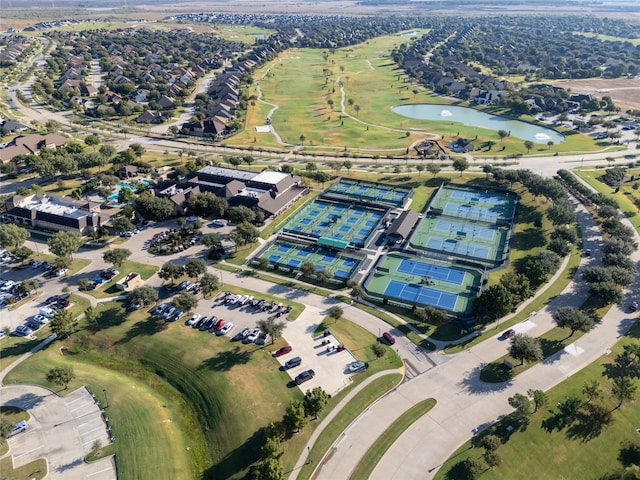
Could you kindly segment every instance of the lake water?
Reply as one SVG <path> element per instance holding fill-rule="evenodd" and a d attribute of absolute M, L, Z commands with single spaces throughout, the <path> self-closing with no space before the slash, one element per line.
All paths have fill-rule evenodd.
<path fill-rule="evenodd" d="M 414 104 L 412 105 L 402 105 L 391 108 L 393 112 L 406 117 L 422 120 L 443 121 L 459 122 L 467 125 L 490 129 L 495 131 L 502 130 L 509 132 L 513 136 L 537 143 L 546 145 L 548 141 L 553 141 L 555 145 L 564 142 L 564 136 L 554 130 L 525 122 L 491 114 L 471 108 L 446 105 L 422 104 Z"/>

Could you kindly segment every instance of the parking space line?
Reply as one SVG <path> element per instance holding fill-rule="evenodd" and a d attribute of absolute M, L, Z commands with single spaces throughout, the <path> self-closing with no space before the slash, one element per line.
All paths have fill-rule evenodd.
<path fill-rule="evenodd" d="M 113 471 L 113 469 L 111 468 L 107 468 L 90 474 L 85 475 L 88 477 L 102 473 L 106 471 Z"/>
<path fill-rule="evenodd" d="M 31 450 L 18 455 L 15 455 L 13 456 L 14 460 L 26 455 L 27 455 L 42 448 L 42 445 Z"/>
<path fill-rule="evenodd" d="M 73 400 L 67 401 L 66 403 L 68 406 L 78 401 L 86 401 L 87 399 L 82 396 L 77 396 L 79 397 Z"/>
<path fill-rule="evenodd" d="M 99 426 L 97 427 L 89 430 L 83 431 L 81 433 L 82 437 L 83 436 L 100 429 L 105 430 L 103 426 Z"/>

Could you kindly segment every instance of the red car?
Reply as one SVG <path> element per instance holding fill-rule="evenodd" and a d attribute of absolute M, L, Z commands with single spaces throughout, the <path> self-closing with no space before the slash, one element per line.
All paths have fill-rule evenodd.
<path fill-rule="evenodd" d="M 383 339 L 390 345 L 394 345 L 396 342 L 396 338 L 389 332 L 384 332 L 382 336 Z"/>
<path fill-rule="evenodd" d="M 292 346 L 288 345 L 285 346 L 279 349 L 275 352 L 273 354 L 274 357 L 279 357 L 289 353 L 292 351 Z"/>
<path fill-rule="evenodd" d="M 214 327 L 214 331 L 219 331 L 224 327 L 225 323 L 226 323 L 224 319 L 219 319 L 221 320 L 218 320 Z"/>
<path fill-rule="evenodd" d="M 516 331 L 514 329 L 510 329 L 506 331 L 501 335 L 502 340 L 503 339 L 508 339 L 516 335 Z"/>

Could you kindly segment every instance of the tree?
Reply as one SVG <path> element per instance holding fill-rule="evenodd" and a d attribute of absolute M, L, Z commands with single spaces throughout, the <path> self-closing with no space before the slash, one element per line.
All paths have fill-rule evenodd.
<path fill-rule="evenodd" d="M 57 338 L 62 338 L 60 339 L 68 338 L 75 330 L 75 326 L 72 314 L 69 310 L 59 310 L 54 316 L 50 323 L 50 326 L 52 333 L 56 334 Z"/>
<path fill-rule="evenodd" d="M 56 257 L 53 262 L 56 269 L 59 269 L 70 268 L 72 261 L 73 261 L 71 257 Z"/>
<path fill-rule="evenodd" d="M 328 394 L 320 387 L 316 387 L 312 390 L 308 390 L 305 395 L 303 399 L 303 403 L 306 415 L 317 419 L 320 413 L 324 407 L 328 402 L 329 398 Z"/>
<path fill-rule="evenodd" d="M 282 443 L 280 439 L 277 435 L 268 435 L 264 445 L 260 449 L 260 458 L 265 459 L 271 458 L 278 459 L 284 454 L 284 449 Z"/>
<path fill-rule="evenodd" d="M 99 150 L 98 150 L 101 155 L 107 159 L 109 159 L 114 156 L 117 152 L 116 147 L 112 145 L 106 144 L 104 144 L 100 146 Z"/>
<path fill-rule="evenodd" d="M 68 386 L 71 381 L 77 377 L 71 367 L 64 366 L 50 369 L 46 374 L 46 380 L 49 382 L 64 388 L 65 390 L 68 389 Z"/>
<path fill-rule="evenodd" d="M 258 480 L 283 480 L 286 478 L 282 464 L 279 458 L 268 457 L 261 461 L 258 467 Z"/>
<path fill-rule="evenodd" d="M 534 409 L 533 413 L 536 413 L 540 409 L 545 406 L 548 402 L 548 397 L 546 393 L 542 390 L 536 389 L 528 389 L 527 393 L 533 400 L 534 405 Z"/>
<path fill-rule="evenodd" d="M 283 418 L 283 421 L 289 433 L 292 433 L 300 431 L 306 423 L 306 417 L 303 402 L 299 400 L 294 400 L 287 406 L 286 411 Z"/>
<path fill-rule="evenodd" d="M 139 213 L 145 218 L 150 220 L 161 221 L 166 219 L 173 215 L 174 210 L 174 206 L 170 199 L 162 197 L 156 197 L 149 192 L 144 192 L 139 195 L 135 201 L 135 206 Z"/>
<path fill-rule="evenodd" d="M 613 379 L 613 383 L 611 391 L 613 395 L 618 401 L 618 403 L 615 409 L 619 409 L 625 401 L 630 401 L 634 399 L 636 392 L 637 387 L 631 378 L 625 376 L 621 376 Z"/>
<path fill-rule="evenodd" d="M 527 153 L 529 153 L 532 148 L 534 147 L 534 143 L 532 141 L 526 140 L 524 143 L 525 148 L 527 149 Z"/>
<path fill-rule="evenodd" d="M 593 380 L 586 381 L 583 385 L 582 393 L 587 397 L 587 404 L 591 403 L 592 400 L 599 397 L 601 395 L 601 391 L 599 383 L 597 379 L 591 379 Z"/>
<path fill-rule="evenodd" d="M 204 259 L 195 258 L 194 259 L 190 259 L 184 267 L 184 271 L 186 275 L 190 278 L 196 278 L 201 275 L 205 273 L 207 268 Z"/>
<path fill-rule="evenodd" d="M 124 216 L 119 216 L 113 221 L 112 226 L 116 232 L 122 232 L 133 231 L 135 228 L 135 226 L 130 219 Z"/>
<path fill-rule="evenodd" d="M 197 195 L 190 196 L 187 202 L 187 207 L 190 214 L 203 216 L 210 215 L 216 218 L 219 218 L 224 216 L 229 207 L 227 200 L 221 197 L 219 197 L 210 192 L 205 192 Z"/>
<path fill-rule="evenodd" d="M 485 451 L 483 454 L 483 458 L 487 464 L 490 469 L 494 467 L 499 465 L 502 461 L 502 459 L 498 452 L 494 451 Z"/>
<path fill-rule="evenodd" d="M 232 207 L 227 211 L 227 216 L 232 223 L 239 224 L 246 222 L 251 223 L 255 220 L 255 213 L 249 208 L 243 205 Z"/>
<path fill-rule="evenodd" d="M 142 145 L 138 143 L 134 143 L 129 147 L 133 152 L 136 156 L 140 158 L 146 151 L 146 150 Z"/>
<path fill-rule="evenodd" d="M 268 317 L 270 318 L 258 320 L 257 325 L 260 330 L 267 333 L 271 336 L 271 344 L 274 344 L 277 339 L 281 336 L 283 331 L 286 327 L 286 323 L 277 321 L 274 317 Z"/>
<path fill-rule="evenodd" d="M 329 271 L 326 269 L 322 269 L 316 272 L 316 274 L 317 278 L 322 282 L 327 282 L 333 279 L 333 274 Z"/>
<path fill-rule="evenodd" d="M 88 278 L 84 277 L 78 280 L 78 286 L 79 290 L 84 291 L 89 290 L 89 288 L 92 284 L 92 281 Z"/>
<path fill-rule="evenodd" d="M 611 281 L 607 282 L 594 283 L 590 285 L 589 292 L 590 296 L 600 305 L 604 305 L 618 303 L 623 300 L 623 294 L 620 288 Z"/>
<path fill-rule="evenodd" d="M 221 284 L 220 279 L 216 275 L 209 273 L 204 273 L 200 280 L 201 287 L 204 297 L 209 295 L 220 288 Z"/>
<path fill-rule="evenodd" d="M 21 286 L 24 291 L 31 297 L 31 293 L 39 288 L 39 281 L 34 278 L 30 278 L 32 279 L 27 279 L 23 281 L 22 280 Z"/>
<path fill-rule="evenodd" d="M 509 398 L 508 401 L 509 405 L 513 407 L 515 410 L 511 415 L 513 420 L 524 425 L 528 425 L 530 414 L 531 416 L 531 401 L 524 395 L 517 393 L 514 396 Z"/>
<path fill-rule="evenodd" d="M 107 263 L 111 263 L 115 268 L 120 268 L 132 253 L 130 250 L 122 248 L 116 248 L 105 251 L 103 255 L 103 260 Z"/>
<path fill-rule="evenodd" d="M 420 164 L 416 166 L 416 170 L 419 172 L 419 176 L 420 176 L 422 172 L 423 172 L 425 168 L 424 165 Z"/>
<path fill-rule="evenodd" d="M 498 130 L 498 132 L 497 132 L 501 142 L 502 143 L 504 138 L 508 136 L 508 132 L 504 130 Z"/>
<path fill-rule="evenodd" d="M 237 226 L 233 233 L 232 232 L 232 237 L 238 245 L 252 244 L 258 240 L 260 233 L 258 229 L 254 226 L 248 222 L 243 222 Z"/>
<path fill-rule="evenodd" d="M 455 170 L 460 172 L 460 177 L 464 171 L 469 168 L 469 164 L 467 160 L 463 158 L 455 159 L 452 165 L 454 169 Z"/>
<path fill-rule="evenodd" d="M 352 161 L 348 160 L 345 160 L 342 164 L 345 169 L 347 169 L 348 173 L 350 173 L 350 169 L 351 169 L 353 165 Z"/>
<path fill-rule="evenodd" d="M 221 237 L 219 234 L 215 233 L 208 233 L 210 234 L 205 234 L 202 239 L 202 243 L 209 248 L 213 248 L 218 246 L 219 245 L 221 241 Z"/>
<path fill-rule="evenodd" d="M 462 470 L 465 476 L 464 478 L 468 480 L 474 480 L 478 479 L 484 470 L 484 467 L 480 461 L 476 458 L 470 457 L 462 462 Z"/>
<path fill-rule="evenodd" d="M 353 285 L 351 290 L 350 292 L 350 296 L 355 299 L 362 298 L 366 295 L 366 292 L 363 287 L 359 284 L 354 284 L 356 285 Z"/>
<path fill-rule="evenodd" d="M 145 285 L 134 289 L 127 298 L 128 303 L 132 305 L 136 304 L 140 305 L 144 307 L 154 304 L 158 299 L 158 292 L 153 287 Z"/>
<path fill-rule="evenodd" d="M 575 211 L 573 205 L 567 199 L 559 199 L 554 201 L 553 205 L 546 212 L 547 216 L 552 222 L 554 226 L 559 225 L 571 224 L 571 223 L 575 222 Z"/>
<path fill-rule="evenodd" d="M 334 320 L 334 321 L 342 317 L 344 313 L 343 309 L 338 306 L 334 306 L 329 309 L 329 311 L 328 316 Z"/>
<path fill-rule="evenodd" d="M 593 315 L 587 312 L 570 307 L 560 307 L 552 315 L 552 317 L 558 326 L 562 328 L 566 328 L 570 329 L 570 335 L 566 338 L 571 338 L 576 331 L 587 332 L 594 328 L 596 323 L 596 317 Z"/>
<path fill-rule="evenodd" d="M 121 188 L 118 192 L 118 203 L 119 205 L 123 205 L 128 204 L 134 201 L 136 197 L 135 191 L 133 189 L 127 188 Z"/>
<path fill-rule="evenodd" d="M 479 443 L 479 445 L 487 451 L 496 451 L 502 443 L 498 436 L 491 434 L 489 434 L 482 437 Z"/>
<path fill-rule="evenodd" d="M 192 293 L 186 292 L 182 292 L 174 298 L 172 302 L 173 306 L 178 309 L 186 312 L 196 307 L 198 303 L 197 299 Z"/>
<path fill-rule="evenodd" d="M 315 264 L 309 261 L 304 261 L 300 266 L 300 270 L 303 276 L 310 278 L 316 275 L 317 268 Z"/>
<path fill-rule="evenodd" d="M 384 346 L 379 343 L 374 343 L 371 347 L 375 357 L 378 359 L 382 358 L 385 354 L 387 349 Z"/>
<path fill-rule="evenodd" d="M 513 294 L 503 284 L 496 284 L 487 288 L 474 302 L 472 307 L 474 315 L 480 319 L 485 317 L 494 318 L 498 318 L 507 314 L 512 311 L 515 305 L 515 299 Z"/>
<path fill-rule="evenodd" d="M 5 443 L 6 439 L 12 434 L 15 427 L 15 423 L 11 422 L 6 415 L 0 415 L 0 445 Z"/>
<path fill-rule="evenodd" d="M 439 174 L 441 170 L 441 166 L 440 165 L 433 162 L 427 165 L 427 171 L 433 175 L 433 177 L 435 177 Z"/>
<path fill-rule="evenodd" d="M 158 275 L 161 279 L 166 280 L 174 280 L 180 277 L 184 274 L 184 267 L 170 262 L 165 262 L 162 266 L 160 270 L 158 271 Z"/>
<path fill-rule="evenodd" d="M 9 249 L 15 250 L 22 246 L 30 234 L 26 229 L 11 223 L 0 225 L 0 246 Z"/>
<path fill-rule="evenodd" d="M 303 134 L 302 133 L 299 137 L 301 144 L 305 144 L 304 143 L 306 139 L 306 136 Z"/>
<path fill-rule="evenodd" d="M 540 341 L 538 338 L 532 337 L 522 334 L 516 334 L 511 340 L 511 344 L 509 348 L 509 355 L 518 360 L 520 360 L 520 365 L 524 365 L 525 361 L 530 362 L 538 361 L 542 359 L 542 351 Z"/>
<path fill-rule="evenodd" d="M 48 240 L 48 244 L 50 252 L 59 257 L 70 257 L 79 249 L 83 242 L 81 234 L 75 231 L 58 231 Z"/>
<path fill-rule="evenodd" d="M 97 309 L 91 306 L 90 306 L 85 309 L 84 314 L 84 319 L 89 323 L 95 323 L 97 326 L 97 322 L 98 314 Z"/>
<path fill-rule="evenodd" d="M 93 134 L 86 137 L 85 136 L 84 143 L 88 146 L 94 146 L 94 147 L 100 144 L 100 140 L 98 136 Z"/>

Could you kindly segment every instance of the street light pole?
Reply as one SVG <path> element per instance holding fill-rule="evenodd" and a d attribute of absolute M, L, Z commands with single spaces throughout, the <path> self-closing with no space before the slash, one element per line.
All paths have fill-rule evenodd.
<path fill-rule="evenodd" d="M 308 459 L 306 463 L 308 465 L 312 463 L 312 460 L 310 456 L 310 446 L 307 446 L 308 452 Z"/>
<path fill-rule="evenodd" d="M 105 389 L 103 389 L 103 393 L 105 398 L 105 407 L 104 407 L 105 409 L 108 408 L 109 404 L 108 406 L 107 390 Z"/>

